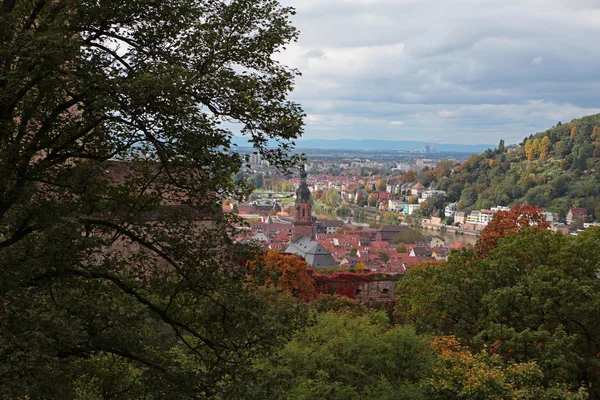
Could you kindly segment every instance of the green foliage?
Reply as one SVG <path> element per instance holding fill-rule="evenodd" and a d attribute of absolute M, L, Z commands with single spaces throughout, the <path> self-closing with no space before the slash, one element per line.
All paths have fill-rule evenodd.
<path fill-rule="evenodd" d="M 381 251 L 377 253 L 377 256 L 385 263 L 387 263 L 389 261 L 389 257 L 390 258 L 388 253 L 384 251 Z"/>
<path fill-rule="evenodd" d="M 404 243 L 398 243 L 395 248 L 398 253 L 406 253 L 407 251 L 407 249 Z"/>
<path fill-rule="evenodd" d="M 594 203 L 592 210 L 600 201 L 599 194 L 596 188 L 600 187 L 600 175 L 594 171 L 600 170 L 600 150 L 594 155 L 600 130 L 600 113 L 575 120 L 569 125 L 559 125 L 526 139 L 520 149 L 508 152 L 504 151 L 488 152 L 471 156 L 467 161 L 457 168 L 457 173 L 436 173 L 445 178 L 439 180 L 439 189 L 448 191 L 448 201 L 461 201 L 464 208 L 477 209 L 498 205 L 507 206 L 519 203 L 541 206 L 555 213 L 568 211 L 564 196 L 571 198 L 573 207 L 581 206 L 588 196 Z M 587 192 L 578 189 L 587 180 L 592 180 L 590 188 L 595 188 Z M 574 126 L 577 135 L 571 137 Z M 425 207 L 425 212 L 429 211 L 431 207 Z"/>
<path fill-rule="evenodd" d="M 263 175 L 259 173 L 251 175 L 248 179 L 248 183 L 255 187 L 256 189 L 260 189 L 263 188 L 263 181 L 264 183 Z"/>
<path fill-rule="evenodd" d="M 600 251 L 597 244 L 600 239 L 600 229 L 591 229 L 573 238 L 558 233 L 525 229 L 503 239 L 487 259 L 478 259 L 472 251 L 453 252 L 446 264 L 412 271 L 399 282 L 398 287 L 401 300 L 396 311 L 401 319 L 414 322 L 418 331 L 440 334 L 452 333 L 474 350 L 493 345 L 496 352 L 507 359 L 517 363 L 534 361 L 539 365 L 547 382 L 559 384 L 563 382 L 573 389 L 582 384 L 591 386 L 590 390 L 595 399 L 600 393 L 597 371 L 600 366 L 597 355 L 600 351 L 600 327 L 597 323 L 596 311 L 600 304 L 600 282 L 597 275 L 600 262 Z"/>
<path fill-rule="evenodd" d="M 379 179 L 375 184 L 377 190 L 380 191 L 386 191 L 387 185 L 387 179 L 383 178 L 381 179 Z"/>
<path fill-rule="evenodd" d="M 335 207 L 339 204 L 339 200 L 340 196 L 338 191 L 333 188 L 329 188 L 326 194 L 326 201 L 325 199 L 326 204 L 330 206 Z"/>
<path fill-rule="evenodd" d="M 432 376 L 426 381 L 426 387 L 428 398 L 441 400 L 468 399 L 504 399 L 508 400 L 519 399 L 541 399 L 550 400 L 555 399 L 584 400 L 589 397 L 583 388 L 576 392 L 569 391 L 567 387 L 560 383 L 545 387 L 544 382 L 544 375 L 538 365 L 533 361 L 522 363 L 507 362 L 500 355 L 495 353 L 496 347 L 492 346 L 477 353 L 473 353 L 458 343 L 453 336 L 436 338 L 433 343 L 433 347 L 439 355 L 434 366 Z"/>
<path fill-rule="evenodd" d="M 376 313 L 359 315 L 342 312 L 333 312 L 318 315 L 316 324 L 298 333 L 282 352 L 280 364 L 271 368 L 272 377 L 270 381 L 281 383 L 280 398 L 287 399 L 337 399 L 344 400 L 350 398 L 373 399 L 416 399 L 425 398 L 418 383 L 429 374 L 433 357 L 425 341 L 417 336 L 411 327 L 398 327 L 390 328 L 385 314 L 380 312 Z"/>
<path fill-rule="evenodd" d="M 268 356 L 275 347 L 282 345 L 300 320 L 301 309 L 293 300 L 249 290 L 242 261 L 254 252 L 231 243 L 233 217 L 219 213 L 218 202 L 225 198 L 240 199 L 248 195 L 248 187 L 235 177 L 245 159 L 231 150 L 233 133 L 223 121 L 235 122 L 269 163 L 285 168 L 295 164 L 298 158 L 287 156 L 293 140 L 302 134 L 302 109 L 287 98 L 298 72 L 281 64 L 273 55 L 298 37 L 289 19 L 294 11 L 271 0 L 149 2 L 141 0 L 103 2 L 65 0 L 57 1 L 3 1 L 0 11 L 0 304 L 0 392 L 2 398 L 243 398 L 251 380 L 249 375 L 253 361 Z M 277 149 L 266 147 L 269 138 L 281 143 Z"/>
<path fill-rule="evenodd" d="M 393 237 L 389 242 L 392 244 L 397 244 L 401 243 L 408 244 L 412 244 L 420 241 L 424 241 L 426 238 L 426 236 L 420 232 L 414 229 L 409 229 L 400 232 Z"/>

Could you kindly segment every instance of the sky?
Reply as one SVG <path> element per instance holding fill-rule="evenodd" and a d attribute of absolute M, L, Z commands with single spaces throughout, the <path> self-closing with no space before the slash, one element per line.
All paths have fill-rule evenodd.
<path fill-rule="evenodd" d="M 297 12 L 292 21 L 301 32 L 298 42 L 290 45 L 278 58 L 286 65 L 299 69 L 301 73 L 291 98 L 301 104 L 307 114 L 304 139 L 372 139 L 438 141 L 442 143 L 495 144 L 502 138 L 507 144 L 520 142 L 524 137 L 582 116 L 600 112 L 600 0 L 281 0 L 281 4 L 294 6 Z"/>

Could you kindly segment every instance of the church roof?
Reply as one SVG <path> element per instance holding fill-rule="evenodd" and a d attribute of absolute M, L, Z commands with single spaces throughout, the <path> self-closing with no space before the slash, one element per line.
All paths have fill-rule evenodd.
<path fill-rule="evenodd" d="M 310 266 L 317 267 L 324 267 L 337 266 L 337 265 L 331 253 L 325 249 L 322 245 L 306 236 L 302 236 L 294 242 L 290 244 L 286 250 L 287 253 L 297 254 L 305 259 Z"/>

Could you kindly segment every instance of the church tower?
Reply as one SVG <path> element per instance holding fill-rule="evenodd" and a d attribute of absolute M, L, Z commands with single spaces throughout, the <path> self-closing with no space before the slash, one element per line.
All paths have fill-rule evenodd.
<path fill-rule="evenodd" d="M 294 221 L 292 231 L 292 242 L 294 242 L 303 236 L 306 236 L 312 240 L 314 237 L 314 225 L 312 217 L 312 213 L 311 194 L 306 182 L 307 175 L 303 167 L 300 174 L 301 182 L 296 192 L 295 208 Z"/>

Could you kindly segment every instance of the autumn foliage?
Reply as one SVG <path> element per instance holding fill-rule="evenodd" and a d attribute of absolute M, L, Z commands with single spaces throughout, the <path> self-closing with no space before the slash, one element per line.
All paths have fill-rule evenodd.
<path fill-rule="evenodd" d="M 314 276 L 316 290 L 320 294 L 336 294 L 347 297 L 352 299 L 356 298 L 356 292 L 359 287 L 365 283 L 371 281 L 371 277 L 370 274 L 361 274 L 346 272 L 339 272 L 331 275 L 319 274 Z"/>
<path fill-rule="evenodd" d="M 288 292 L 303 301 L 308 301 L 316 297 L 316 292 L 313 278 L 311 277 L 312 269 L 307 268 L 307 262 L 296 255 L 283 253 L 273 250 L 258 253 L 256 257 L 251 261 L 247 265 L 249 272 L 248 279 L 249 285 L 256 287 L 277 288 L 283 291 Z"/>
<path fill-rule="evenodd" d="M 475 246 L 475 252 L 482 258 L 486 258 L 497 245 L 499 240 L 504 237 L 525 227 L 533 226 L 539 229 L 547 229 L 549 225 L 544 216 L 541 209 L 538 207 L 526 205 L 515 205 L 508 211 L 498 211 L 492 220 L 483 231 Z"/>
<path fill-rule="evenodd" d="M 314 274 L 314 270 L 308 267 L 306 261 L 296 255 L 270 250 L 258 254 L 253 260 L 247 263 L 248 273 L 248 284 L 258 289 L 263 288 L 276 288 L 282 291 L 290 293 L 302 301 L 310 301 L 314 299 L 320 294 L 335 294 L 352 299 L 356 299 L 356 291 L 363 284 L 371 281 L 371 275 L 348 272 L 340 272 L 329 275 L 325 274 Z"/>

